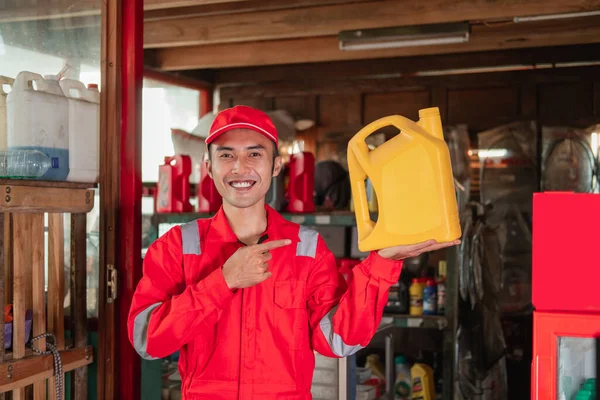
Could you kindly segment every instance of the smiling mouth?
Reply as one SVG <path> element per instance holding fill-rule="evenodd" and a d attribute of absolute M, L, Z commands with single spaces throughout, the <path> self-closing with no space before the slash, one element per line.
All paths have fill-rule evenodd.
<path fill-rule="evenodd" d="M 233 181 L 229 182 L 229 185 L 235 189 L 242 190 L 251 188 L 256 182 L 257 181 L 251 180 L 246 180 L 242 181 Z"/>

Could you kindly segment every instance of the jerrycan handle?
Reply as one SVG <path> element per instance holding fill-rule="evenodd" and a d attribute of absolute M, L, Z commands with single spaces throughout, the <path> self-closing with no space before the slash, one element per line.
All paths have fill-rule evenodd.
<path fill-rule="evenodd" d="M 0 76 L 0 95 L 7 95 L 10 91 L 11 90 L 8 91 L 4 90 L 6 84 L 12 91 L 12 89 L 14 83 L 14 79 L 8 77 L 2 76 Z"/>
<path fill-rule="evenodd" d="M 349 149 L 356 149 L 355 154 L 358 162 L 365 171 L 366 175 L 371 175 L 371 164 L 367 157 L 370 151 L 365 141 L 368 136 L 379 130 L 389 126 L 393 126 L 402 131 L 403 127 L 416 124 L 412 121 L 400 115 L 392 115 L 375 120 L 363 128 L 349 140 Z"/>
<path fill-rule="evenodd" d="M 87 90 L 85 86 L 82 82 L 72 79 L 63 79 L 58 82 L 64 94 L 66 97 L 77 99 L 81 99 L 86 91 Z"/>
<path fill-rule="evenodd" d="M 365 171 L 362 167 L 361 163 L 358 161 L 356 152 L 351 149 L 347 152 L 348 164 L 350 168 L 350 174 L 352 194 L 354 202 L 355 213 L 358 225 L 364 226 L 364 230 L 358 229 L 359 241 L 361 241 L 371 234 L 375 226 L 375 222 L 371 219 L 369 210 L 365 184 L 365 180 L 367 176 Z"/>
<path fill-rule="evenodd" d="M 47 86 L 46 82 L 42 76 L 36 73 L 31 72 L 27 71 L 21 71 L 17 76 L 13 85 L 13 90 L 17 89 L 24 90 L 27 88 L 33 89 L 39 91 L 45 91 Z M 35 89 L 32 82 L 35 82 L 37 87 Z"/>

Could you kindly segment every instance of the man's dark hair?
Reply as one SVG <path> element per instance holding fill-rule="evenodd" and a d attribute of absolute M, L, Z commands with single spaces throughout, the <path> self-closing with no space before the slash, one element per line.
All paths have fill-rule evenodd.
<path fill-rule="evenodd" d="M 273 142 L 271 142 L 273 146 L 273 169 L 274 167 L 274 162 L 277 156 L 278 158 L 279 154 L 279 153 L 277 145 Z M 212 143 L 210 144 L 208 144 L 207 151 L 208 153 L 208 157 L 209 161 L 212 161 L 212 156 L 211 149 Z"/>

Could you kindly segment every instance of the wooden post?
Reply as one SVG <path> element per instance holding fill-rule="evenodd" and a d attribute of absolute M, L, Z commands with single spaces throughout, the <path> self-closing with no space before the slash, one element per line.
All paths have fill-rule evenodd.
<path fill-rule="evenodd" d="M 87 271 L 86 242 L 86 214 L 71 214 L 71 221 L 71 307 L 72 335 L 75 347 L 85 347 L 87 343 L 87 308 L 86 275 Z M 72 388 L 72 395 L 73 399 L 85 399 L 87 395 L 87 367 L 82 367 L 73 371 Z"/>
<path fill-rule="evenodd" d="M 13 337 L 12 344 L 14 361 L 25 357 L 25 344 L 26 336 L 25 325 L 27 304 L 33 301 L 26 298 L 31 292 L 32 271 L 31 266 L 32 258 L 31 247 L 31 239 L 32 219 L 30 214 L 22 214 L 18 213 L 13 215 L 14 230 L 13 234 L 14 246 L 14 267 L 13 284 L 14 288 L 13 309 Z M 13 400 L 25 400 L 25 389 L 24 387 L 13 390 Z"/>
<path fill-rule="evenodd" d="M 60 213 L 50 213 L 48 216 L 48 278 L 48 331 L 56 336 L 58 350 L 64 349 L 64 242 L 64 214 Z M 48 400 L 63 400 L 61 399 L 56 399 L 56 394 L 54 388 L 56 384 L 56 376 L 49 380 L 49 389 Z"/>
<path fill-rule="evenodd" d="M 46 310 L 45 287 L 45 238 L 44 213 L 36 213 L 31 215 L 31 241 L 32 263 L 33 275 L 32 279 L 33 297 L 33 337 L 37 336 L 46 332 Z M 46 381 L 40 381 L 33 384 L 33 391 L 34 400 L 46 400 Z M 42 351 L 46 350 L 46 340 L 43 338 L 35 341 L 34 346 Z"/>
<path fill-rule="evenodd" d="M 5 246 L 4 225 L 5 217 L 11 218 L 8 214 L 0 213 L 0 310 L 2 310 L 2 317 L 0 317 L 0 364 L 4 359 L 5 348 L 4 335 L 5 329 L 3 312 L 5 304 L 4 298 L 5 288 L 7 284 L 5 277 L 5 271 L 11 268 L 7 265 L 5 256 L 8 248 Z M 5 400 L 5 395 L 0 392 L 0 400 Z"/>

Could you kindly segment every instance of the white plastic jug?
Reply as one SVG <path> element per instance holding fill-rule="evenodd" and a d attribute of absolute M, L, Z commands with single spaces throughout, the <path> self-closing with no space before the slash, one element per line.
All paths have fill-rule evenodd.
<path fill-rule="evenodd" d="M 69 100 L 69 164 L 70 170 L 66 181 L 93 183 L 98 181 L 99 175 L 99 141 L 100 119 L 100 94 L 96 85 L 90 85 L 89 89 L 80 81 L 69 79 L 62 79 L 60 85 L 64 94 Z"/>
<path fill-rule="evenodd" d="M 0 150 L 7 150 L 7 115 L 6 104 L 7 96 L 9 91 L 5 90 L 6 86 L 12 88 L 14 80 L 10 78 L 4 76 L 0 76 Z"/>
<path fill-rule="evenodd" d="M 47 76 L 45 80 L 40 74 L 24 71 L 19 73 L 15 79 L 12 90 L 7 97 L 7 115 L 8 123 L 7 144 L 9 150 L 29 149 L 38 150 L 47 155 L 51 161 L 51 168 L 39 179 L 46 180 L 66 180 L 69 172 L 68 128 L 69 122 L 69 102 L 63 93 L 58 80 L 56 76 Z"/>

